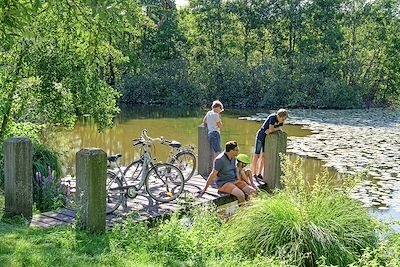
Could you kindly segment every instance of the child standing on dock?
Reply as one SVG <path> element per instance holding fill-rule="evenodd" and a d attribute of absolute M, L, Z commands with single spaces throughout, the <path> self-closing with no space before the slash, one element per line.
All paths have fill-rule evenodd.
<path fill-rule="evenodd" d="M 221 143 L 220 130 L 222 127 L 222 123 L 220 114 L 223 110 L 224 111 L 222 103 L 218 100 L 214 100 L 212 104 L 211 110 L 207 112 L 203 120 L 203 124 L 207 126 L 208 132 L 208 140 L 212 148 L 213 152 L 213 161 L 216 157 L 216 156 L 222 152 Z"/>
<path fill-rule="evenodd" d="M 280 131 L 282 126 L 284 122 L 288 117 L 288 111 L 285 109 L 279 109 L 276 113 L 269 115 L 261 127 L 256 133 L 255 152 L 252 163 L 252 169 L 255 179 L 262 179 L 262 173 L 264 165 L 265 160 L 263 156 L 260 156 L 261 152 L 264 152 L 265 140 L 266 135 L 271 134 L 276 131 Z"/>

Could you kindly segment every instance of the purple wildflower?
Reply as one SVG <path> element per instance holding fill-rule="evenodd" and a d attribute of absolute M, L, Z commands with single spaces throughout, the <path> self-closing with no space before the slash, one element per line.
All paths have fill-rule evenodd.
<path fill-rule="evenodd" d="M 48 177 L 47 178 L 49 182 L 53 182 L 54 178 L 52 170 L 50 166 L 48 166 Z"/>
<path fill-rule="evenodd" d="M 38 184 L 41 178 L 41 173 L 40 172 L 36 172 L 35 179 Z"/>
<path fill-rule="evenodd" d="M 63 185 L 61 181 L 61 179 L 59 179 L 59 183 L 58 192 L 61 193 L 62 193 L 63 189 Z"/>

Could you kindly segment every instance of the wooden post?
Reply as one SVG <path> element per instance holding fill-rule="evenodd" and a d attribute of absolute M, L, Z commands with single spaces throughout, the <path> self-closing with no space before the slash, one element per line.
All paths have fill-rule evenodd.
<path fill-rule="evenodd" d="M 207 178 L 211 172 L 213 167 L 213 151 L 207 137 L 208 135 L 208 131 L 206 126 L 202 125 L 201 125 L 199 126 L 198 127 L 198 174 L 200 174 L 203 178 L 207 179 Z"/>
<path fill-rule="evenodd" d="M 5 213 L 11 215 L 21 215 L 27 218 L 32 218 L 33 194 L 33 181 L 32 144 L 31 140 L 27 138 L 10 138 L 4 141 L 4 175 L 5 179 L 4 183 L 5 195 Z"/>
<path fill-rule="evenodd" d="M 265 140 L 264 159 L 265 157 L 264 174 L 264 182 L 266 182 L 268 186 L 268 189 L 272 191 L 276 188 L 282 189 L 282 185 L 280 180 L 281 174 L 280 158 L 280 154 L 285 154 L 287 145 L 287 133 L 280 131 L 278 131 L 266 136 Z"/>
<path fill-rule="evenodd" d="M 107 165 L 106 154 L 103 150 L 95 148 L 88 149 L 83 149 L 76 153 L 76 196 L 80 211 L 80 222 L 83 228 L 88 230 L 91 232 L 102 232 L 105 230 L 106 206 L 106 186 L 105 188 L 106 179 Z"/>

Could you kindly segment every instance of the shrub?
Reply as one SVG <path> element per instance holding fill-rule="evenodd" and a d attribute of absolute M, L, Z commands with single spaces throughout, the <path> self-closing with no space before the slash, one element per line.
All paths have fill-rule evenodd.
<path fill-rule="evenodd" d="M 65 206 L 68 198 L 69 190 L 66 186 L 61 184 L 61 170 L 59 156 L 58 154 L 45 146 L 40 144 L 34 143 L 33 148 L 33 201 L 37 209 L 43 212 Z"/>
<path fill-rule="evenodd" d="M 377 239 L 374 231 L 375 223 L 359 202 L 350 198 L 347 192 L 349 188 L 344 185 L 341 191 L 331 191 L 331 182 L 326 174 L 317 177 L 313 185 L 306 188 L 299 161 L 293 164 L 287 161 L 284 170 L 285 175 L 283 181 L 287 190 L 278 192 L 272 197 L 262 194 L 254 200 L 251 206 L 240 210 L 224 228 L 225 233 L 233 248 L 252 258 L 259 254 L 269 257 L 277 256 L 287 260 L 296 266 L 316 266 L 319 259 L 324 258 L 326 264 L 332 264 L 342 266 L 352 263 L 369 247 L 375 247 Z"/>

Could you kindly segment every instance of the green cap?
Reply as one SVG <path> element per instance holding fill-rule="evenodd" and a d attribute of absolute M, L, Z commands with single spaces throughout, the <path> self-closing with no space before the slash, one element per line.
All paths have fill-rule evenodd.
<path fill-rule="evenodd" d="M 248 155 L 244 154 L 240 154 L 237 156 L 237 160 L 246 164 L 250 164 L 250 159 Z"/>

